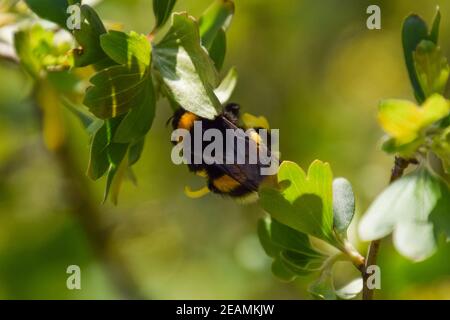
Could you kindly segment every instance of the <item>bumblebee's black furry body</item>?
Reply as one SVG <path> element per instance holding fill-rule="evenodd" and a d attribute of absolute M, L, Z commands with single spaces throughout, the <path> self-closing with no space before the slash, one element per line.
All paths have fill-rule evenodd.
<path fill-rule="evenodd" d="M 228 104 L 220 115 L 212 120 L 201 118 L 181 108 L 176 111 L 172 120 L 172 125 L 174 129 L 182 128 L 190 131 L 191 137 L 194 137 L 194 121 L 201 121 L 202 127 L 202 138 L 204 132 L 209 129 L 216 129 L 220 131 L 223 137 L 226 137 L 226 131 L 230 129 L 237 130 L 238 139 L 245 139 L 245 154 L 241 155 L 245 160 L 245 164 L 237 164 L 238 153 L 243 151 L 234 149 L 234 154 L 235 164 L 226 164 L 226 143 L 224 143 L 223 158 L 223 164 L 206 164 L 203 158 L 203 151 L 212 142 L 206 142 L 202 140 L 202 160 L 200 164 L 188 164 L 189 170 L 196 173 L 201 173 L 206 176 L 208 183 L 208 187 L 212 192 L 233 197 L 242 198 L 256 192 L 259 186 L 266 176 L 261 176 L 261 169 L 263 166 L 259 161 L 259 156 L 257 164 L 249 164 L 249 156 L 248 151 L 251 144 L 256 144 L 256 151 L 261 147 L 260 143 L 245 133 L 245 130 L 239 126 L 239 105 L 235 104 Z M 190 150 L 194 150 L 194 143 L 192 138 L 191 143 Z M 193 153 L 191 159 L 194 160 Z"/>

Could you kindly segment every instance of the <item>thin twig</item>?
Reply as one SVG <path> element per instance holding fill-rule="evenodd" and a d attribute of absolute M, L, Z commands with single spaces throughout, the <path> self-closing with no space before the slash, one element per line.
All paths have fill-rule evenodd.
<path fill-rule="evenodd" d="M 105 268 L 113 283 L 116 287 L 121 295 L 126 299 L 143 299 L 144 297 L 121 255 L 110 243 L 110 233 L 103 222 L 102 215 L 98 207 L 91 199 L 89 189 L 87 185 L 86 180 L 76 164 L 70 150 L 67 145 L 63 146 L 52 152 L 64 178 L 64 193 L 73 213 L 79 221 L 83 228 L 95 253 Z"/>
<path fill-rule="evenodd" d="M 33 158 L 34 154 L 37 150 L 38 142 L 33 140 L 33 141 L 28 142 L 16 150 L 4 160 L 0 164 L 0 181 L 4 181 L 9 179 L 11 177 L 18 171 L 27 165 Z"/>
<path fill-rule="evenodd" d="M 369 247 L 366 260 L 365 267 L 362 273 L 363 279 L 363 300 L 373 300 L 374 290 L 369 288 L 367 284 L 370 274 L 367 273 L 367 269 L 369 266 L 376 265 L 379 251 L 382 239 L 372 241 Z M 400 157 L 396 157 L 394 166 L 391 173 L 390 184 L 391 184 L 403 176 L 404 172 L 410 164 L 415 164 L 418 162 L 414 159 L 409 160 Z"/>
<path fill-rule="evenodd" d="M 110 244 L 110 232 L 105 226 L 99 206 L 92 201 L 90 189 L 85 176 L 77 164 L 67 141 L 63 141 L 56 149 L 48 151 L 54 158 L 62 176 L 63 180 L 63 192 L 74 216 L 77 218 L 84 230 L 94 252 L 104 267 L 113 284 L 124 299 L 141 299 L 145 298 L 141 292 L 136 282 L 119 252 Z M 37 112 L 41 127 L 43 125 L 42 108 L 39 106 L 36 91 L 32 96 L 33 100 L 33 104 Z"/>
<path fill-rule="evenodd" d="M 359 271 L 364 272 L 365 268 L 365 259 L 354 247 L 349 240 L 344 240 L 344 244 L 343 251 L 349 259 Z"/>

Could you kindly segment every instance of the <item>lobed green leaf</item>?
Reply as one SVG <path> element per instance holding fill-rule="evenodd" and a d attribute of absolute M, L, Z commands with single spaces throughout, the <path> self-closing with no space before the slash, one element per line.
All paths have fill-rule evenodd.
<path fill-rule="evenodd" d="M 273 218 L 286 225 L 296 230 L 321 239 L 333 245 L 337 245 L 337 241 L 333 229 L 333 223 L 332 182 L 333 178 L 331 169 L 329 165 L 320 161 L 315 161 L 310 167 L 308 171 L 308 175 L 296 164 L 292 162 L 283 162 L 280 167 L 278 175 L 278 183 L 290 185 L 281 191 L 270 189 L 263 189 L 260 193 L 260 203 L 265 210 L 270 213 Z"/>
<path fill-rule="evenodd" d="M 131 66 L 123 65 L 114 66 L 103 70 L 99 72 L 90 79 L 92 85 L 87 91 L 85 96 L 84 103 L 90 110 L 93 114 L 102 119 L 115 118 L 130 111 L 134 107 L 144 103 L 148 95 L 148 88 L 152 85 L 149 83 L 151 80 L 150 75 L 145 67 L 134 61 Z"/>
<path fill-rule="evenodd" d="M 151 59 L 151 46 L 149 41 L 145 35 L 142 35 L 135 32 L 126 33 L 117 31 L 109 31 L 109 32 L 100 36 L 100 42 L 103 50 L 112 60 L 121 65 L 129 65 L 133 63 L 133 59 L 137 59 L 138 62 L 145 66 L 149 66 Z"/>
<path fill-rule="evenodd" d="M 147 134 L 151 127 L 155 116 L 156 101 L 153 83 L 150 75 L 145 82 L 143 90 L 140 94 L 141 98 L 137 103 L 124 118 L 118 127 L 114 138 L 114 142 L 121 143 L 128 143 L 142 139 Z"/>

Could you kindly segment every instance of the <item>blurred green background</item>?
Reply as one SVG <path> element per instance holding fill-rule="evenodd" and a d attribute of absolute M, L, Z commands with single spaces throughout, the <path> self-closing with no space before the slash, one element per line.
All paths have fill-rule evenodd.
<path fill-rule="evenodd" d="M 358 213 L 362 214 L 374 198 L 388 183 L 392 159 L 380 150 L 381 131 L 376 122 L 377 102 L 383 98 L 413 98 L 403 61 L 400 37 L 402 20 L 412 11 L 431 21 L 437 4 L 442 10 L 441 47 L 450 56 L 450 1 L 439 1 L 291 0 L 236 0 L 236 16 L 229 32 L 229 46 L 225 70 L 232 66 L 237 66 L 241 79 L 232 100 L 240 103 L 244 111 L 268 117 L 272 127 L 280 129 L 282 158 L 298 162 L 305 169 L 315 158 L 330 162 L 336 176 L 345 176 L 353 183 L 358 203 Z M 138 186 L 125 182 L 118 207 L 101 203 L 104 181 L 88 183 L 93 203 L 98 207 L 103 225 L 110 235 L 109 245 L 122 256 L 121 268 L 127 269 L 146 298 L 169 299 L 310 299 L 306 289 L 313 278 L 303 278 L 287 285 L 274 278 L 270 270 L 270 260 L 261 249 L 256 234 L 256 222 L 264 214 L 256 205 L 242 206 L 230 200 L 211 195 L 198 200 L 188 199 L 183 192 L 184 186 L 201 187 L 204 181 L 187 173 L 187 168 L 174 166 L 170 159 L 170 130 L 164 125 L 171 114 L 170 107 L 161 103 L 142 158 L 135 168 Z M 82 226 L 65 198 L 61 173 L 53 158 L 41 147 L 38 122 L 27 97 L 30 93 L 30 81 L 20 70 L 0 62 L 0 299 L 116 299 L 124 297 L 111 266 L 100 263 Z M 427 261 L 414 264 L 401 257 L 387 240 L 383 242 L 379 261 L 382 269 L 382 289 L 376 297 L 399 299 L 420 298 L 450 299 L 450 246 L 442 245 L 440 251 Z M 109 21 L 123 23 L 125 29 L 148 33 L 153 25 L 151 0 L 105 0 L 97 8 L 101 17 Z M 81 171 L 86 169 L 88 157 L 89 137 L 77 120 L 66 111 L 69 140 Z M 382 10 L 382 31 L 366 29 L 366 8 L 371 4 L 379 4 Z M 211 0 L 179 0 L 175 9 L 199 17 Z M 82 290 L 69 291 L 66 287 L 66 267 L 73 264 L 81 266 Z M 358 241 L 353 227 L 352 239 Z M 359 244 L 363 252 L 367 244 Z"/>

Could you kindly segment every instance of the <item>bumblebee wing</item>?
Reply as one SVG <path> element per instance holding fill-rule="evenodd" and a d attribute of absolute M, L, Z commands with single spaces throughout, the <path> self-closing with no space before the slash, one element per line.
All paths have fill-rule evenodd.
<path fill-rule="evenodd" d="M 253 147 L 257 147 L 249 150 L 261 150 L 267 154 L 269 156 L 271 155 L 271 151 L 261 138 L 258 133 L 256 129 L 253 129 L 255 136 L 250 136 L 248 133 L 244 132 L 245 130 L 236 126 L 236 125 L 227 118 L 223 116 L 221 116 L 225 125 L 226 129 L 231 129 L 235 130 L 239 129 L 239 130 L 235 132 L 238 132 L 237 139 L 240 140 L 244 140 L 249 143 L 249 146 Z"/>
<path fill-rule="evenodd" d="M 235 130 L 235 136 L 238 142 L 238 145 L 244 143 L 245 147 L 244 149 L 234 147 L 230 150 L 224 146 L 221 163 L 215 163 L 211 165 L 218 169 L 223 173 L 231 177 L 251 191 L 257 191 L 259 185 L 262 179 L 260 172 L 261 166 L 260 164 L 250 164 L 249 154 L 248 150 L 258 150 L 261 146 L 240 128 L 226 118 L 222 116 L 224 129 L 231 129 Z M 203 154 L 203 161 L 215 162 L 213 158 Z M 226 164 L 226 159 L 234 159 L 233 164 Z M 237 164 L 237 159 L 245 159 L 244 164 Z M 233 151 L 233 155 L 229 153 Z"/>

